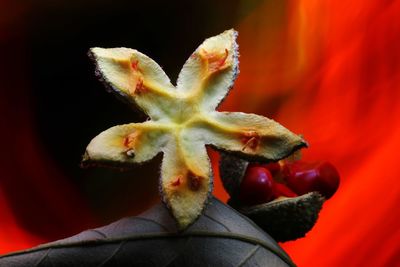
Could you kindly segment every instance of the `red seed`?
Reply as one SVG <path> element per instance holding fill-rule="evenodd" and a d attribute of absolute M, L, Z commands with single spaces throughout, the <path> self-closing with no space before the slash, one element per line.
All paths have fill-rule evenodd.
<path fill-rule="evenodd" d="M 340 179 L 339 173 L 336 169 L 331 163 L 327 162 L 306 163 L 301 161 L 297 161 L 297 162 L 285 164 L 283 171 L 283 175 L 289 187 L 295 192 L 300 195 L 305 194 L 309 192 L 317 191 L 321 193 L 327 200 L 337 191 L 339 185 Z"/>
<path fill-rule="evenodd" d="M 299 196 L 288 187 L 285 184 L 281 183 L 277 183 L 277 182 L 274 184 L 273 191 L 274 198 L 277 198 L 281 196 L 288 197 L 295 197 Z"/>
<path fill-rule="evenodd" d="M 271 174 L 268 169 L 262 167 L 249 165 L 241 183 L 238 195 L 238 200 L 247 205 L 253 205 L 265 203 L 270 201 L 273 197 L 273 186 L 274 182 Z"/>

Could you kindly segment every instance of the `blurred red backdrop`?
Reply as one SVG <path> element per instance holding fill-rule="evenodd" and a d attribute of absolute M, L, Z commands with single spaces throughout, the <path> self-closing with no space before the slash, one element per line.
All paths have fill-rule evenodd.
<path fill-rule="evenodd" d="M 303 134 L 311 145 L 303 154 L 306 160 L 329 160 L 338 167 L 342 177 L 341 185 L 336 195 L 325 204 L 315 227 L 305 238 L 283 244 L 283 246 L 299 266 L 396 266 L 400 264 L 400 228 L 398 216 L 398 204 L 400 200 L 400 171 L 397 167 L 397 157 L 400 141 L 400 1 L 361 1 L 306 0 L 302 1 L 256 1 L 250 4 L 245 1 L 236 1 L 228 8 L 229 0 L 220 3 L 206 2 L 207 8 L 215 8 L 217 14 L 207 12 L 203 14 L 212 17 L 184 28 L 165 29 L 170 34 L 181 30 L 191 34 L 174 33 L 156 60 L 175 75 L 180 68 L 173 69 L 170 65 L 184 61 L 183 54 L 188 55 L 204 37 L 211 36 L 228 27 L 234 27 L 239 31 L 240 59 L 241 72 L 234 89 L 220 109 L 259 113 L 273 118 L 295 132 Z M 148 189 L 148 194 L 130 198 L 128 194 L 136 194 L 137 188 L 122 193 L 125 197 L 113 202 L 101 200 L 121 195 L 120 188 L 113 193 L 96 193 L 87 189 L 95 183 L 97 174 L 78 174 L 87 179 L 82 183 L 69 176 L 77 173 L 65 171 L 63 164 L 58 163 L 40 132 L 35 113 L 37 91 L 30 89 L 36 64 L 29 63 L 30 68 L 23 68 L 35 52 L 32 48 L 27 18 L 39 10 L 35 6 L 3 0 L 0 5 L 0 45 L 2 53 L 0 68 L 0 101 L 1 121 L 0 141 L 2 145 L 0 172 L 0 252 L 5 253 L 70 235 L 85 228 L 96 226 L 122 215 L 133 214 L 157 201 L 156 190 Z M 174 2 L 172 9 L 187 13 L 185 19 L 195 16 L 200 19 L 203 13 L 196 6 L 188 11 Z M 214 194 L 226 201 L 227 197 L 217 176 Z M 82 152 L 92 133 L 86 131 L 81 146 Z M 211 152 L 216 174 L 218 157 L 217 152 Z M 60 136 L 62 143 L 68 135 L 61 131 L 53 133 Z M 229 8 L 225 18 L 217 13 Z M 187 37 L 188 44 L 174 45 Z M 177 47 L 177 60 L 169 59 L 175 51 Z M 93 91 L 102 87 L 94 83 Z M 83 50 L 87 50 L 87 43 L 82 42 Z M 117 124 L 113 116 L 108 122 Z M 62 62 L 52 61 L 55 67 Z M 148 188 L 156 184 L 153 179 Z M 69 4 L 61 4 L 61 10 Z M 163 9 L 155 4 L 152 8 Z M 133 27 L 130 34 L 136 35 Z M 146 53 L 152 56 L 150 48 Z"/>

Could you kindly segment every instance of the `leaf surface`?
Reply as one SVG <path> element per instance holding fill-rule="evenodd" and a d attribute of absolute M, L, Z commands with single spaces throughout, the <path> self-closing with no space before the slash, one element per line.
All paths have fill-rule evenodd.
<path fill-rule="evenodd" d="M 39 246 L 35 248 L 6 255 L 0 257 L 0 266 L 12 266 L 16 267 L 29 266 L 138 266 L 142 267 L 151 266 L 223 266 L 265 266 L 274 267 L 295 266 L 287 255 L 269 235 L 264 232 L 248 219 L 216 199 L 211 199 L 210 203 L 198 220 L 183 232 L 178 232 L 173 218 L 163 204 L 159 204 L 142 214 L 135 217 L 125 218 L 104 227 L 88 230 L 72 237 Z"/>

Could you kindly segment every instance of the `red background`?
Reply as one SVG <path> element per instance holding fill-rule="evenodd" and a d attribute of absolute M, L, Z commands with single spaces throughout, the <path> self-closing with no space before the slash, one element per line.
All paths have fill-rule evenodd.
<path fill-rule="evenodd" d="M 398 215 L 400 196 L 398 153 L 400 146 L 400 1 L 335 1 L 331 0 L 279 1 L 206 1 L 200 4 L 182 4 L 173 1 L 168 4 L 149 3 L 141 4 L 119 1 L 122 7 L 111 6 L 103 1 L 88 1 L 78 4 L 73 1 L 43 1 L 39 4 L 29 4 L 2 0 L 0 4 L 0 121 L 1 125 L 0 140 L 2 150 L 0 166 L 0 254 L 71 235 L 86 228 L 104 224 L 123 216 L 135 214 L 157 201 L 157 160 L 124 174 L 106 170 L 79 170 L 79 158 L 90 138 L 112 125 L 142 119 L 111 97 L 93 77 L 93 70 L 84 53 L 92 46 L 127 46 L 139 49 L 160 63 L 173 80 L 186 58 L 204 38 L 233 27 L 239 31 L 240 59 L 241 72 L 234 89 L 220 109 L 257 113 L 272 117 L 296 133 L 301 133 L 311 145 L 303 154 L 306 160 L 328 160 L 337 166 L 342 176 L 341 185 L 336 195 L 325 204 L 315 227 L 305 238 L 282 244 L 299 266 L 394 266 L 400 264 L 400 229 Z M 215 194 L 226 201 L 227 197 L 217 176 Z M 216 152 L 211 152 L 216 173 L 218 156 Z"/>

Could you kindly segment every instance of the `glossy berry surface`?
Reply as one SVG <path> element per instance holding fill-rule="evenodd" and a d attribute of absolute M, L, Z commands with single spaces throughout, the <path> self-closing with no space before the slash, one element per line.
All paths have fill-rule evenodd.
<path fill-rule="evenodd" d="M 244 204 L 249 205 L 255 205 L 265 203 L 271 201 L 274 196 L 273 193 L 274 181 L 272 176 L 269 170 L 265 167 L 255 166 L 249 165 L 241 183 L 240 188 L 238 195 L 238 199 Z"/>
<path fill-rule="evenodd" d="M 335 167 L 331 163 L 327 162 L 307 163 L 299 161 L 292 163 L 287 163 L 283 168 L 283 174 L 288 186 L 295 192 L 300 195 L 305 194 L 309 192 L 316 191 L 320 192 L 327 200 L 337 191 L 339 184 L 340 179 L 339 174 Z"/>

